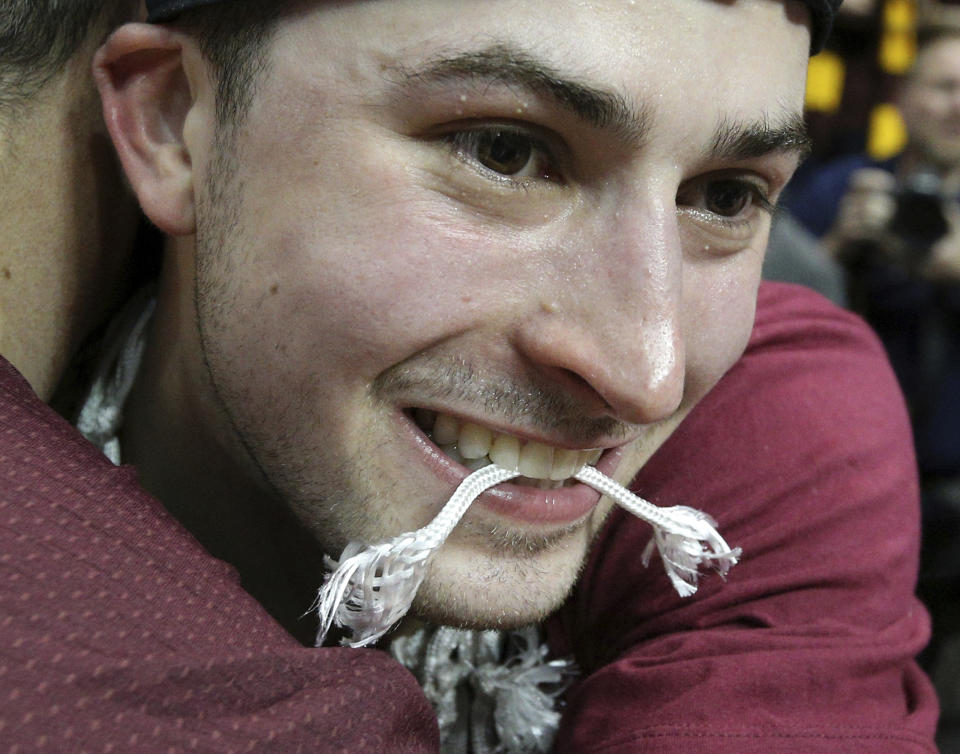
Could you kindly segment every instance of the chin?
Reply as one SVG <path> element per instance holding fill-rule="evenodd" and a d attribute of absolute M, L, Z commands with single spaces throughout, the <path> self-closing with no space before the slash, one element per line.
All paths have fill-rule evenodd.
<path fill-rule="evenodd" d="M 524 557 L 502 554 L 465 557 L 439 553 L 413 604 L 413 612 L 420 619 L 435 624 L 461 628 L 510 630 L 541 622 L 564 602 L 576 581 L 585 558 L 586 547 L 581 537 L 571 537 L 574 541 L 566 541 L 547 551 Z"/>

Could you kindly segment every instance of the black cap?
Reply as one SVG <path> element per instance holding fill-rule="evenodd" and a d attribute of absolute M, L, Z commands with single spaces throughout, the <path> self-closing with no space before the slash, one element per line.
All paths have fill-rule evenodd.
<path fill-rule="evenodd" d="M 819 52 L 823 47 L 832 27 L 834 16 L 843 0 L 804 0 L 810 10 L 812 22 L 811 29 L 811 54 Z M 147 7 L 149 12 L 148 21 L 153 22 L 161 22 L 171 20 L 179 13 L 184 10 L 195 7 L 212 4 L 216 2 L 227 2 L 231 0 L 147 0 Z"/>
<path fill-rule="evenodd" d="M 147 20 L 150 22 L 160 22 L 170 20 L 182 11 L 199 6 L 211 4 L 215 2 L 226 2 L 230 0 L 147 0 L 146 3 L 149 15 Z"/>

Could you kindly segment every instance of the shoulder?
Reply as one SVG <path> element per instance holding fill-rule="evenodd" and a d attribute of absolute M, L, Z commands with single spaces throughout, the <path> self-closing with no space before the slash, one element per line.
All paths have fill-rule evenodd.
<path fill-rule="evenodd" d="M 905 402 L 881 341 L 861 318 L 803 287 L 769 282 L 760 286 L 754 329 L 744 355 L 717 386 L 696 422 L 703 425 L 731 410 L 731 404 L 744 404 L 743 422 L 752 417 L 764 426 L 766 441 L 795 450 L 800 443 L 810 448 L 815 442 L 833 440 L 846 443 L 850 453 L 858 449 L 866 461 L 867 452 L 878 452 L 881 440 L 886 453 L 894 455 L 905 482 L 912 483 L 912 437 Z M 817 433 L 791 439 L 789 428 L 817 424 Z"/>
<path fill-rule="evenodd" d="M 803 286 L 765 281 L 759 287 L 754 325 L 744 356 L 731 370 L 734 375 L 759 369 L 772 368 L 777 360 L 775 356 L 814 360 L 832 368 L 838 368 L 852 359 L 865 360 L 877 377 L 892 378 L 882 345 L 869 326 L 857 315 L 836 305 L 825 297 Z M 730 382 L 734 379 L 726 376 L 725 381 Z"/>

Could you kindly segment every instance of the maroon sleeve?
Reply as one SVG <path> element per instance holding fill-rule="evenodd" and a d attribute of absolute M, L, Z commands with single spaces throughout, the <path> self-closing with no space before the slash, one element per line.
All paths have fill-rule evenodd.
<path fill-rule="evenodd" d="M 556 747 L 557 752 L 748 753 L 863 754 L 886 752 L 933 752 L 937 705 L 931 686 L 912 660 L 928 639 L 928 617 L 914 595 L 918 556 L 919 502 L 909 425 L 899 392 L 878 342 L 860 321 L 800 287 L 765 284 L 761 289 L 756 326 L 745 356 L 701 403 L 636 478 L 634 490 L 660 505 L 686 504 L 710 512 L 729 543 L 743 547 L 743 557 L 724 583 L 716 574 L 705 579 L 697 595 L 684 600 L 674 594 L 658 562 L 644 570 L 639 561 L 650 528 L 620 511 L 614 512 L 596 544 L 580 584 L 562 611 L 547 626 L 556 653 L 574 653 L 582 669 L 582 680 L 570 690 Z"/>
<path fill-rule="evenodd" d="M 11 366 L 0 358 L 0 751 L 122 751 L 433 752 L 439 748 L 436 718 L 412 675 L 382 652 L 372 650 L 312 649 L 300 646 L 241 589 L 233 570 L 208 555 L 161 507 L 138 487 L 132 469 L 115 467 L 40 401 Z"/>

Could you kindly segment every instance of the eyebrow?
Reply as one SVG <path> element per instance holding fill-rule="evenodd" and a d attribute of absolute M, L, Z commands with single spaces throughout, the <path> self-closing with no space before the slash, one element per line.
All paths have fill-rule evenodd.
<path fill-rule="evenodd" d="M 524 89 L 546 96 L 592 127 L 612 131 L 632 144 L 640 143 L 648 132 L 652 113 L 647 107 L 635 107 L 621 94 L 595 87 L 562 75 L 549 65 L 506 43 L 498 43 L 480 50 L 436 57 L 415 69 L 397 68 L 405 84 L 441 84 L 459 80 L 502 85 Z M 811 144 L 802 115 L 793 112 L 776 123 L 765 117 L 756 122 L 746 123 L 723 120 L 715 131 L 709 156 L 716 159 L 745 160 L 776 152 L 796 152 L 801 161 L 811 151 Z"/>
<path fill-rule="evenodd" d="M 710 157 L 720 160 L 738 161 L 761 157 L 774 152 L 795 152 L 801 161 L 811 152 L 812 143 L 803 118 L 799 113 L 788 114 L 781 122 L 774 122 L 766 117 L 750 124 L 723 120 L 715 131 L 712 146 L 709 152 Z"/>
<path fill-rule="evenodd" d="M 406 83 L 445 83 L 452 80 L 462 80 L 520 88 L 547 96 L 581 120 L 596 128 L 615 131 L 620 136 L 632 142 L 640 142 L 648 129 L 649 113 L 643 108 L 633 108 L 621 94 L 600 89 L 561 75 L 552 67 L 509 45 L 500 43 L 478 51 L 435 58 L 415 70 L 399 69 Z"/>

